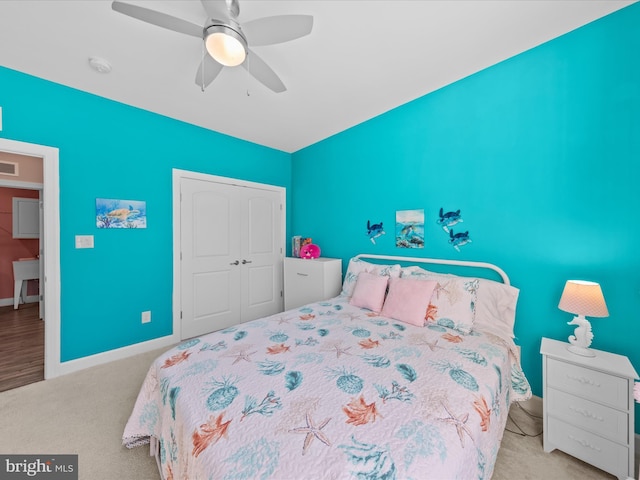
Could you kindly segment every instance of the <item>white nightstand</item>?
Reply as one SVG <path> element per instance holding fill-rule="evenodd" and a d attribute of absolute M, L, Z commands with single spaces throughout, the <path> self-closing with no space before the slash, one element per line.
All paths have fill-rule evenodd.
<path fill-rule="evenodd" d="M 288 257 L 284 259 L 284 292 L 285 310 L 293 309 L 300 306 L 334 297 L 340 293 L 342 286 L 342 260 L 330 258 L 305 259 Z"/>
<path fill-rule="evenodd" d="M 638 376 L 627 357 L 598 350 L 595 357 L 584 357 L 573 354 L 567 350 L 569 343 L 543 338 L 540 351 L 543 356 L 543 442 L 545 453 L 558 449 L 614 475 L 621 479 L 634 478 L 634 410 L 633 385 Z"/>

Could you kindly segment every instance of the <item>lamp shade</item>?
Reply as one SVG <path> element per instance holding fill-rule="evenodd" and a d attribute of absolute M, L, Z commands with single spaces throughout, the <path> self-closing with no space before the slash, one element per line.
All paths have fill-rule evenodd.
<path fill-rule="evenodd" d="M 600 285 L 594 282 L 578 280 L 568 280 L 565 285 L 558 307 L 561 310 L 579 315 L 594 317 L 605 317 L 609 316 L 608 310 L 605 301 Z"/>
<path fill-rule="evenodd" d="M 221 25 L 215 24 L 208 27 L 206 31 L 205 44 L 208 53 L 219 63 L 225 66 L 237 66 L 243 63 L 247 55 L 247 43 L 245 38 L 239 31 L 232 28 L 228 25 Z"/>

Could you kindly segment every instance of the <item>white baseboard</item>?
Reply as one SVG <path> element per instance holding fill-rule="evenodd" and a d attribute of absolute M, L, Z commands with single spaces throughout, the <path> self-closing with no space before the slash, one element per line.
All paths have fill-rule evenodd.
<path fill-rule="evenodd" d="M 14 304 L 14 300 L 11 296 L 11 298 L 6 298 L 0 299 L 0 307 L 3 306 L 9 306 Z M 37 295 L 30 295 L 32 296 L 27 296 L 25 300 L 25 303 L 35 303 L 39 301 L 39 296 Z"/>
<path fill-rule="evenodd" d="M 174 345 L 180 341 L 179 336 L 175 335 L 170 335 L 120 348 L 70 361 L 60 363 L 57 369 L 55 376 L 64 375 L 82 370 L 91 367 L 126 358 L 158 349 Z"/>

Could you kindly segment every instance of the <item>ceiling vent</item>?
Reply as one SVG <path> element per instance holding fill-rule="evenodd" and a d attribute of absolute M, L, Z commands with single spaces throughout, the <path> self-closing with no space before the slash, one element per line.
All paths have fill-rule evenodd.
<path fill-rule="evenodd" d="M 17 176 L 18 176 L 18 163 L 2 161 L 0 161 L 0 174 L 4 175 Z"/>

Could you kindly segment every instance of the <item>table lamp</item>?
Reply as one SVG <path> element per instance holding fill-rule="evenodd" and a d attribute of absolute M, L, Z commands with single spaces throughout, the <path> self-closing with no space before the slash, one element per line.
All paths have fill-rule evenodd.
<path fill-rule="evenodd" d="M 568 280 L 565 285 L 558 307 L 560 309 L 567 312 L 576 314 L 572 321 L 568 322 L 569 325 L 577 325 L 573 335 L 568 338 L 570 345 L 567 349 L 575 354 L 588 357 L 593 357 L 596 355 L 594 351 L 589 349 L 593 338 L 593 335 L 590 322 L 584 317 L 587 315 L 593 317 L 607 317 L 609 314 L 601 288 L 599 284 L 594 282 L 579 280 Z"/>

